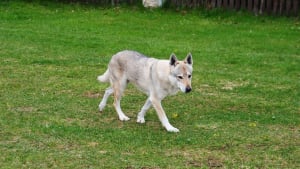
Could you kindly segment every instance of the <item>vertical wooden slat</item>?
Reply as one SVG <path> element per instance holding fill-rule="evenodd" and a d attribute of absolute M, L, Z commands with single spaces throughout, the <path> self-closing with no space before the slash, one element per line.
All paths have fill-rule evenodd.
<path fill-rule="evenodd" d="M 196 6 L 194 4 L 194 0 L 190 0 L 189 7 L 191 8 L 195 8 Z"/>
<path fill-rule="evenodd" d="M 291 0 L 286 0 L 286 9 L 285 7 L 286 12 L 285 12 L 288 17 L 291 13 L 291 7 L 292 3 Z"/>
<path fill-rule="evenodd" d="M 253 6 L 253 0 L 248 0 L 248 6 L 247 4 L 248 10 L 248 11 L 252 12 Z"/>
<path fill-rule="evenodd" d="M 279 2 L 279 0 L 273 0 L 273 14 L 277 14 L 278 10 Z"/>
<path fill-rule="evenodd" d="M 200 1 L 198 0 L 198 3 L 197 1 L 198 6 L 200 6 L 204 3 L 201 2 L 204 0 Z"/>
<path fill-rule="evenodd" d="M 246 9 L 246 0 L 241 0 L 241 7 L 242 9 Z"/>
<path fill-rule="evenodd" d="M 236 0 L 235 4 L 235 8 L 236 10 L 240 10 L 241 6 L 241 0 Z"/>
<path fill-rule="evenodd" d="M 299 0 L 293 0 L 293 14 L 296 16 L 300 15 L 299 14 Z"/>
<path fill-rule="evenodd" d="M 229 3 L 229 5 L 230 9 L 234 9 L 234 1 L 238 1 L 236 0 L 230 0 Z"/>
<path fill-rule="evenodd" d="M 284 1 L 286 0 L 280 0 L 279 10 L 279 14 L 282 15 L 284 10 Z"/>
<path fill-rule="evenodd" d="M 228 6 L 228 0 L 223 0 L 223 6 L 226 10 Z"/>
<path fill-rule="evenodd" d="M 258 1 L 260 0 L 254 0 L 253 5 L 253 11 L 255 14 L 256 16 L 258 13 L 259 6 L 258 8 L 259 5 L 259 2 Z"/>
<path fill-rule="evenodd" d="M 269 14 L 271 14 L 272 8 L 272 4 L 273 0 L 266 0 L 266 12 Z"/>
<path fill-rule="evenodd" d="M 176 3 L 177 8 L 180 8 L 182 4 L 181 3 L 182 0 L 177 0 Z"/>
<path fill-rule="evenodd" d="M 265 3 L 266 5 L 266 0 L 261 0 L 260 3 L 260 8 L 259 6 L 260 10 L 259 8 L 259 14 L 263 14 L 265 12 L 266 8 Z"/>
<path fill-rule="evenodd" d="M 188 8 L 192 8 L 193 4 L 192 6 L 192 0 L 188 0 L 187 2 L 186 0 L 186 5 Z"/>
<path fill-rule="evenodd" d="M 217 7 L 220 8 L 222 7 L 222 0 L 217 0 Z"/>
<path fill-rule="evenodd" d="M 184 9 L 185 8 L 187 3 L 186 4 L 186 0 L 181 0 L 181 5 Z"/>
<path fill-rule="evenodd" d="M 212 8 L 216 8 L 217 6 L 217 0 L 212 0 L 211 4 Z"/>
<path fill-rule="evenodd" d="M 211 8 L 210 4 L 211 6 L 211 0 L 207 0 L 205 1 L 201 0 L 200 3 L 201 1 L 201 5 L 203 5 L 207 8 L 210 9 Z"/>
<path fill-rule="evenodd" d="M 233 9 L 237 10 L 245 9 L 256 14 L 267 14 L 286 15 L 291 16 L 289 15 L 294 15 L 299 16 L 300 0 L 168 0 L 168 1 L 172 7 L 183 8 L 185 7 L 192 8 L 204 7 L 208 9 L 217 8 Z M 111 3 L 113 5 L 117 5 L 121 2 L 130 4 L 134 4 L 142 0 L 85 0 L 85 2 L 105 4 Z"/>
<path fill-rule="evenodd" d="M 176 4 L 177 6 L 177 0 L 173 0 L 171 1 L 172 3 L 172 7 L 173 7 L 177 8 Z"/>
<path fill-rule="evenodd" d="M 193 0 L 194 7 L 197 8 L 199 7 L 198 4 L 197 0 Z"/>
<path fill-rule="evenodd" d="M 192 4 L 194 8 L 197 8 L 199 6 L 197 4 L 197 0 L 193 0 Z"/>

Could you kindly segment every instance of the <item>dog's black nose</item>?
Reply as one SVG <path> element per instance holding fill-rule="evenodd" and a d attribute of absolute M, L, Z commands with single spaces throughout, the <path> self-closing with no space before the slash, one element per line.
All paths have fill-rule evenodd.
<path fill-rule="evenodd" d="M 189 93 L 192 89 L 191 87 L 187 87 L 185 93 Z"/>

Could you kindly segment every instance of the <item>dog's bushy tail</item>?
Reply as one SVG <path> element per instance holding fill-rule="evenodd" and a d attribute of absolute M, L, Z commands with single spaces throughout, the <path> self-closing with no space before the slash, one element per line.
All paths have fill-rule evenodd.
<path fill-rule="evenodd" d="M 109 82 L 110 71 L 109 73 L 109 71 L 108 68 L 104 74 L 97 77 L 97 80 L 100 82 Z"/>

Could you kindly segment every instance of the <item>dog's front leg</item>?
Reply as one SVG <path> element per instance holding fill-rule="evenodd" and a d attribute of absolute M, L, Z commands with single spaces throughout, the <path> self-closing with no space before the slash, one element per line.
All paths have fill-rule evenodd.
<path fill-rule="evenodd" d="M 153 106 L 156 111 L 159 118 L 162 124 L 166 129 L 169 132 L 179 132 L 179 129 L 176 128 L 172 126 L 169 122 L 164 110 L 163 109 L 161 104 L 161 100 L 159 100 L 155 98 L 150 98 L 150 100 Z"/>
<path fill-rule="evenodd" d="M 139 123 L 145 123 L 145 118 L 144 118 L 147 111 L 151 106 L 152 104 L 150 100 L 150 99 L 149 97 L 146 101 L 146 102 L 139 113 L 138 112 L 137 121 Z"/>

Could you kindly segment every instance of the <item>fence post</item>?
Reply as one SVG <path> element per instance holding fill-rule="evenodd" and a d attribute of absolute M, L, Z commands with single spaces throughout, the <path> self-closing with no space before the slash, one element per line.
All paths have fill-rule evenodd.
<path fill-rule="evenodd" d="M 217 6 L 217 0 L 212 0 L 211 2 L 211 6 L 212 8 L 216 8 Z"/>
<path fill-rule="evenodd" d="M 286 12 L 286 15 L 289 16 L 290 15 L 291 7 L 292 3 L 291 5 L 291 0 L 286 0 L 286 10 L 285 8 Z"/>
<path fill-rule="evenodd" d="M 274 0 L 266 0 L 266 11 L 270 16 L 272 9 L 272 1 Z"/>
<path fill-rule="evenodd" d="M 246 0 L 241 0 L 241 7 L 242 9 L 246 9 Z"/>
<path fill-rule="evenodd" d="M 227 9 L 227 4 L 228 0 L 223 0 L 223 2 L 222 6 L 226 9 Z"/>
<path fill-rule="evenodd" d="M 169 1 L 170 5 L 178 8 L 182 8 L 186 7 L 191 8 L 195 8 L 204 6 L 208 9 L 219 8 L 229 9 L 238 11 L 241 10 L 246 10 L 255 14 L 256 15 L 260 14 L 277 15 L 285 15 L 290 16 L 292 15 L 299 16 L 300 0 L 166 0 L 164 1 Z M 142 1 L 140 0 L 92 0 L 95 1 L 104 1 L 107 3 L 111 1 L 112 5 L 116 5 L 120 2 L 126 2 L 130 4 L 132 4 L 137 1 Z"/>
<path fill-rule="evenodd" d="M 286 0 L 280 0 L 279 13 L 281 16 L 283 14 L 284 6 L 284 1 Z"/>
<path fill-rule="evenodd" d="M 278 1 L 280 0 L 274 0 L 273 5 L 273 14 L 275 15 L 277 13 L 278 5 Z"/>
<path fill-rule="evenodd" d="M 266 8 L 265 4 L 266 4 L 265 0 L 261 0 L 259 13 L 262 14 L 265 12 Z"/>
<path fill-rule="evenodd" d="M 237 11 L 240 10 L 241 6 L 241 0 L 236 0 L 235 7 L 235 8 Z"/>
<path fill-rule="evenodd" d="M 254 0 L 253 9 L 254 14 L 257 15 L 258 13 L 258 7 L 259 9 L 258 5 L 258 3 L 259 5 L 258 0 Z"/>
<path fill-rule="evenodd" d="M 298 12 L 299 8 L 299 0 L 293 0 L 293 14 L 296 16 L 300 14 L 298 13 L 299 11 Z"/>
<path fill-rule="evenodd" d="M 253 0 L 248 0 L 248 11 L 252 12 L 253 6 Z"/>
<path fill-rule="evenodd" d="M 222 7 L 222 0 L 217 0 L 217 7 L 220 8 Z"/>
<path fill-rule="evenodd" d="M 235 0 L 231 0 L 229 1 L 229 6 L 231 9 L 234 9 L 234 2 Z M 236 0 L 237 1 L 237 0 Z"/>
<path fill-rule="evenodd" d="M 199 1 L 197 0 L 193 0 L 193 2 L 194 8 L 198 8 L 199 6 Z"/>

